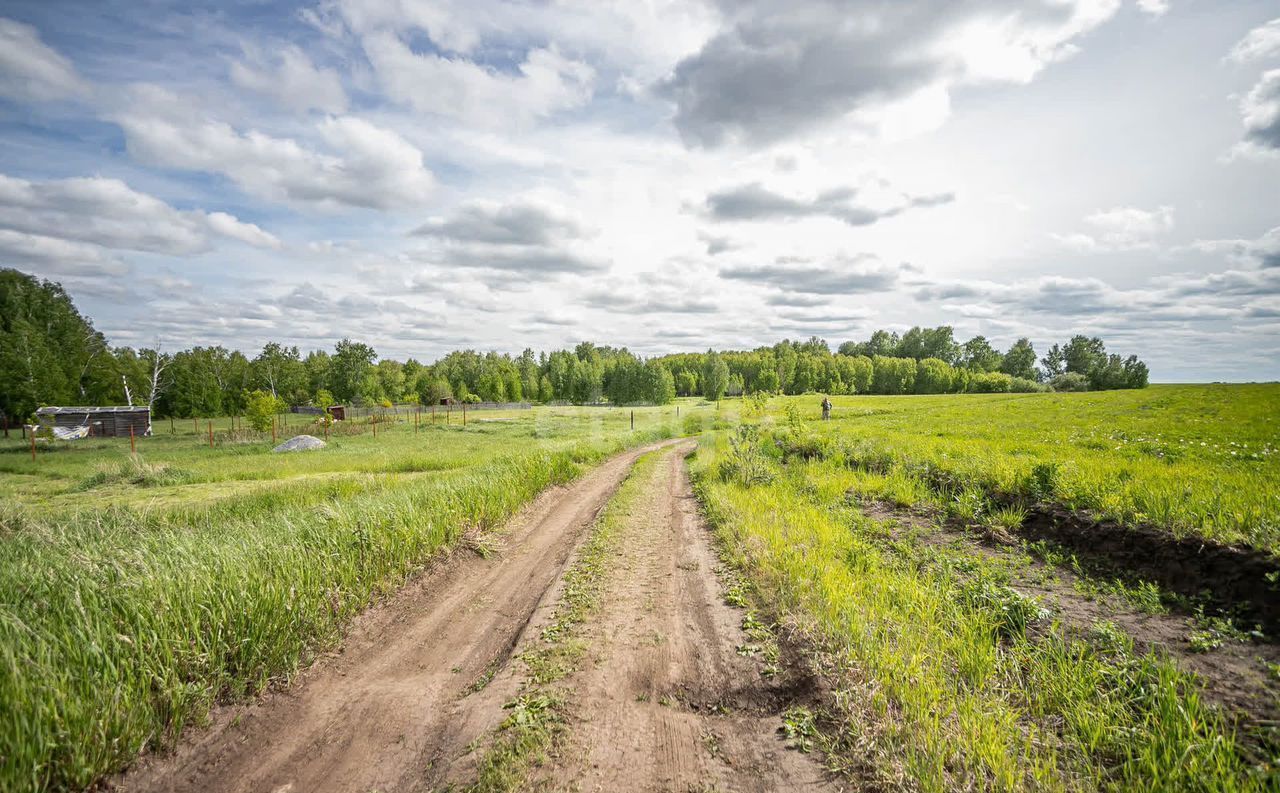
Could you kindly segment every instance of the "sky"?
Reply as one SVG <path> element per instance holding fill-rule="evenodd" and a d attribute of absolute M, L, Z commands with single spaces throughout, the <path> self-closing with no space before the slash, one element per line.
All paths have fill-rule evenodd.
<path fill-rule="evenodd" d="M 556 2 L 373 0 L 158 2 L 154 0 L 0 0 L 0 264 L 59 282 L 113 344 L 168 349 L 220 344 L 254 354 L 266 340 L 322 349 L 347 336 L 371 343 L 382 357 L 430 361 L 452 349 L 556 349 L 586 339 L 649 354 L 756 346 L 817 335 L 836 345 L 884 329 L 951 324 L 961 340 L 981 333 L 1002 349 L 1026 335 L 1040 353 L 1078 333 L 1102 336 L 1111 351 L 1143 357 L 1157 382 L 1280 379 L 1280 3 L 1275 0 L 721 0 L 560 0 Z"/>

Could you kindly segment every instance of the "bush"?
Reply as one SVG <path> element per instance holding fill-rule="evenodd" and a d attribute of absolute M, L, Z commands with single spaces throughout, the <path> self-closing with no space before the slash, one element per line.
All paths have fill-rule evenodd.
<path fill-rule="evenodd" d="M 1089 390 L 1089 383 L 1088 379 L 1085 375 L 1073 372 L 1061 374 L 1056 376 L 1050 380 L 1049 385 L 1052 390 L 1056 392 L 1081 392 Z"/>
<path fill-rule="evenodd" d="M 972 393 L 1007 393 L 1013 391 L 1013 378 L 1006 374 L 998 372 L 973 372 L 969 378 L 968 391 Z"/>
<path fill-rule="evenodd" d="M 933 358 L 926 358 L 918 361 L 915 379 L 915 392 L 919 394 L 936 394 L 949 393 L 954 390 L 955 380 L 955 369 L 949 364 L 939 359 Z"/>
<path fill-rule="evenodd" d="M 872 393 L 879 394 L 913 394 L 916 375 L 916 360 L 909 358 L 901 358 L 877 356 L 873 360 L 872 383 Z"/>
<path fill-rule="evenodd" d="M 254 430 L 265 432 L 271 429 L 275 416 L 285 409 L 284 401 L 269 392 L 261 390 L 255 390 L 246 398 L 245 416 Z"/>

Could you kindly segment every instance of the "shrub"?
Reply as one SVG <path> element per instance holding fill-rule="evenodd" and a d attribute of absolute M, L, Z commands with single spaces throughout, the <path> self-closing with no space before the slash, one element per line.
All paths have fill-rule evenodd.
<path fill-rule="evenodd" d="M 1089 390 L 1089 383 L 1088 379 L 1085 375 L 1078 373 L 1072 372 L 1058 375 L 1052 378 L 1049 383 L 1050 388 L 1056 392 L 1081 392 Z"/>
<path fill-rule="evenodd" d="M 881 394 L 908 394 L 913 393 L 916 374 L 916 360 L 909 358 L 900 358 L 877 356 L 873 360 L 872 385 L 872 393 Z"/>
<path fill-rule="evenodd" d="M 968 391 L 972 393 L 1006 393 L 1013 390 L 1013 378 L 1006 374 L 998 372 L 973 372 L 969 378 Z"/>
<path fill-rule="evenodd" d="M 926 358 L 917 362 L 917 369 L 915 379 L 915 393 L 922 394 L 937 394 L 948 393 L 954 390 L 955 380 L 955 369 L 949 364 L 937 358 Z"/>
<path fill-rule="evenodd" d="M 261 390 L 254 390 L 246 400 L 245 416 L 253 428 L 260 432 L 265 432 L 271 428 L 275 416 L 284 410 L 285 406 L 282 400 L 269 392 Z"/>

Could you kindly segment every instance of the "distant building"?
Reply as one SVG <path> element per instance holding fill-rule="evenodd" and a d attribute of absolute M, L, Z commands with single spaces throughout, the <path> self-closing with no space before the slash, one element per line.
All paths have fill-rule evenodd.
<path fill-rule="evenodd" d="M 115 406 L 98 407 L 93 406 L 65 407 L 50 406 L 39 408 L 35 414 L 41 427 L 55 430 L 55 434 L 71 436 L 67 432 L 87 428 L 88 437 L 128 437 L 131 427 L 135 436 L 146 436 L 151 434 L 151 411 L 149 407 Z M 60 427 L 64 432 L 57 432 Z"/>

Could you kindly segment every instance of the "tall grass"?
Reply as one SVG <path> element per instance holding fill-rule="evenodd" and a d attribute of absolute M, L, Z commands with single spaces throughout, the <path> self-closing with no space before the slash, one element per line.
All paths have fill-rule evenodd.
<path fill-rule="evenodd" d="M 0 728 L 0 790 L 80 789 L 132 760 L 144 747 L 172 742 L 186 725 L 202 720 L 213 703 L 255 693 L 271 682 L 288 678 L 320 649 L 335 642 L 350 619 L 468 531 L 496 526 L 545 487 L 573 479 L 584 465 L 615 449 L 671 434 L 663 426 L 625 435 L 572 435 L 555 443 L 493 444 L 483 463 L 439 472 L 411 457 L 402 467 L 430 473 L 298 482 L 213 502 L 187 501 L 165 509 L 125 506 L 46 512 L 11 506 L 0 512 Z"/>
<path fill-rule="evenodd" d="M 733 473 L 741 467 L 720 465 L 733 451 L 721 437 L 701 447 L 694 469 L 698 493 L 727 553 L 781 616 L 809 631 L 843 671 L 836 690 L 845 718 L 843 741 L 886 787 L 924 790 L 1252 790 L 1266 784 L 1251 777 L 1231 733 L 1219 715 L 1200 701 L 1196 679 L 1154 654 L 1139 654 L 1122 634 L 1102 626 L 1089 638 L 1070 633 L 1037 603 L 1011 589 L 977 563 L 924 564 L 887 546 L 885 530 L 850 504 L 845 494 L 858 474 L 837 460 L 776 462 L 764 454 L 774 473 L 745 483 Z M 1035 638 L 1026 631 L 1030 623 L 1039 623 Z"/>

